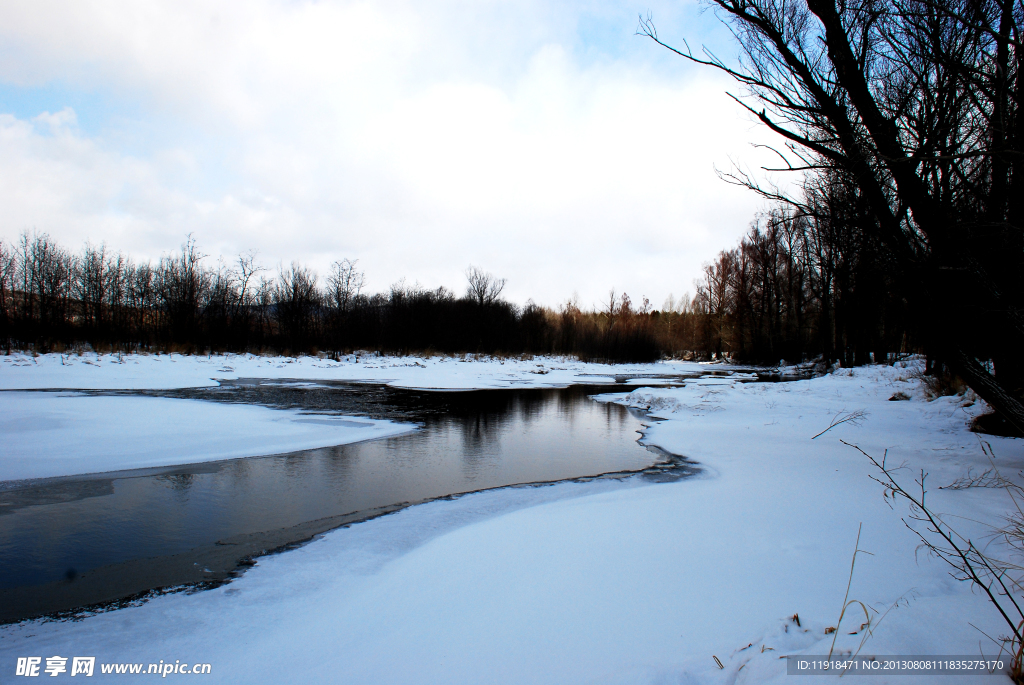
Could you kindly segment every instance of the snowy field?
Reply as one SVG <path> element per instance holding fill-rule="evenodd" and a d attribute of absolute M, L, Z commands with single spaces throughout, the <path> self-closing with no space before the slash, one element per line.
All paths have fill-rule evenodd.
<path fill-rule="evenodd" d="M 262 357 L 251 355 L 184 356 L 180 355 L 100 355 L 88 353 L 81 355 L 52 354 L 33 356 L 18 354 L 0 357 L 0 389 L 162 389 L 217 386 L 217 381 L 244 378 L 355 381 L 369 381 L 385 383 L 394 387 L 457 390 L 496 388 L 560 387 L 577 383 L 608 383 L 617 375 L 633 373 L 643 374 L 697 372 L 706 370 L 707 366 L 682 362 L 611 366 L 558 358 L 516 359 L 435 356 L 430 358 L 377 356 L 370 353 L 349 355 L 337 361 L 315 357 Z"/>
<path fill-rule="evenodd" d="M 992 655 L 998 650 L 981 631 L 996 637 L 1007 632 L 993 607 L 967 584 L 952 579 L 941 561 L 916 552 L 917 538 L 902 523 L 906 506 L 887 507 L 870 462 L 840 439 L 907 467 L 896 474 L 909 487 L 922 468 L 928 472 L 930 503 L 965 534 L 999 552 L 990 532 L 1013 505 L 1005 491 L 991 488 L 939 489 L 961 477 L 997 466 L 1003 476 L 1017 479 L 1024 464 L 1024 441 L 971 434 L 966 425 L 985 408 L 970 395 L 929 399 L 919 378 L 920 364 L 841 370 L 821 378 L 780 384 L 744 384 L 729 380 L 690 381 L 683 388 L 644 388 L 600 398 L 649 410 L 652 417 L 643 440 L 701 463 L 700 477 L 661 485 L 637 479 L 496 490 L 423 505 L 327 534 L 298 550 L 265 558 L 232 584 L 206 592 L 170 595 L 75 622 L 29 622 L 0 629 L 0 668 L 12 674 L 17 656 L 97 656 L 97 663 L 210 662 L 215 682 L 474 683 L 811 683 L 835 678 L 787 677 L 782 654 L 828 654 L 850 575 L 850 561 L 860 523 L 863 531 L 850 596 L 879 611 L 861 655 Z M 554 360 L 469 362 L 380 358 L 331 366 L 315 359 L 286 362 L 243 358 L 94 360 L 95 370 L 63 366 L 56 356 L 0 364 L 2 387 L 178 387 L 233 373 L 237 377 L 384 379 L 411 387 L 506 387 L 519 383 L 555 384 L 588 380 L 591 366 Z M 1004 676 L 873 677 L 871 683 L 1009 682 Z M 837 652 L 857 649 L 862 620 L 848 614 L 838 631 Z M 845 423 L 815 438 L 840 413 L 860 410 L 864 420 Z M 660 363 L 631 371 L 658 374 L 683 367 Z M 896 391 L 911 397 L 908 401 L 888 401 Z"/>

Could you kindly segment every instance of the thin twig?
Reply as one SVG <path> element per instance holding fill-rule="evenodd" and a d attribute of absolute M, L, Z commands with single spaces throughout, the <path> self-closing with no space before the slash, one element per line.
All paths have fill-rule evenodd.
<path fill-rule="evenodd" d="M 885 455 L 880 462 L 858 446 L 841 440 L 844 444 L 855 449 L 865 456 L 882 473 L 883 477 L 869 476 L 884 487 L 887 501 L 898 496 L 908 501 L 911 509 L 911 519 L 925 524 L 926 531 L 937 535 L 942 539 L 944 546 L 937 545 L 920 530 L 903 518 L 904 525 L 921 540 L 922 546 L 951 566 L 955 570 L 950 575 L 959 580 L 969 580 L 983 591 L 995 607 L 1010 629 L 1012 637 L 1006 639 L 1009 643 L 1014 657 L 1011 667 L 1011 673 L 1019 677 L 1024 656 L 1024 612 L 1009 587 L 1020 587 L 1019 580 L 1011 577 L 1006 573 L 1014 566 L 996 560 L 979 550 L 970 539 L 966 538 L 955 531 L 927 506 L 925 481 L 928 474 L 922 471 L 917 482 L 920 488 L 920 495 L 911 494 L 894 478 L 892 470 L 886 466 Z M 1014 612 L 1018 618 L 1011 618 L 1009 612 Z"/>
<path fill-rule="evenodd" d="M 813 440 L 839 425 L 846 423 L 850 423 L 853 425 L 859 425 L 869 414 L 863 410 L 857 410 L 846 414 L 841 411 L 836 414 L 827 428 L 811 438 Z"/>

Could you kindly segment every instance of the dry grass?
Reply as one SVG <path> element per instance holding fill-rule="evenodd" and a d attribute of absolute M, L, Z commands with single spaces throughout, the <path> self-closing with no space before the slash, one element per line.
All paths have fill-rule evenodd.
<path fill-rule="evenodd" d="M 989 544 L 979 545 L 950 526 L 942 515 L 927 507 L 925 482 L 928 474 L 922 470 L 916 480 L 916 492 L 907 491 L 895 477 L 895 469 L 887 464 L 887 451 L 879 461 L 856 445 L 842 441 L 868 458 L 882 475 L 871 477 L 884 487 L 884 496 L 891 508 L 897 500 L 905 500 L 910 506 L 909 520 L 903 519 L 904 523 L 919 539 L 923 548 L 948 564 L 953 569 L 951 575 L 958 580 L 969 582 L 985 594 L 1005 622 L 1009 635 L 993 637 L 979 630 L 999 648 L 1000 654 L 1008 653 L 1011 657 L 1009 674 L 1014 683 L 1024 684 L 1024 611 L 1018 599 L 1024 595 L 1024 566 L 1017 562 L 999 558 L 988 552 Z M 1012 503 L 1012 509 L 999 524 L 991 524 L 992 537 L 1002 539 L 1009 549 L 1010 555 L 1017 558 L 1024 556 L 1024 488 L 1001 476 L 993 461 L 992 468 L 977 476 L 969 472 L 946 488 L 955 490 L 976 487 L 1005 489 Z M 989 459 L 994 458 L 990 447 L 982 441 L 982 447 Z"/>

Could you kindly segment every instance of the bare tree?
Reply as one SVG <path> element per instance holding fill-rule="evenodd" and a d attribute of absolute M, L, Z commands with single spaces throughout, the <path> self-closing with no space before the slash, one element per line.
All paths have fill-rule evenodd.
<path fill-rule="evenodd" d="M 476 267 L 471 265 L 465 273 L 468 282 L 467 291 L 467 297 L 475 301 L 481 306 L 489 305 L 497 301 L 506 284 L 506 278 L 498 279 Z"/>
<path fill-rule="evenodd" d="M 237 257 L 238 272 L 237 282 L 238 290 L 237 298 L 238 308 L 242 310 L 248 307 L 253 299 L 251 284 L 253 277 L 264 269 L 256 264 L 257 250 L 251 250 L 242 254 Z"/>
<path fill-rule="evenodd" d="M 1020 167 L 1024 152 L 1020 107 L 1024 97 L 1024 56 L 1019 37 L 1024 18 L 1024 7 L 1016 0 L 850 0 L 710 0 L 738 38 L 743 56 L 733 67 L 706 50 L 702 55 L 669 46 L 660 39 L 650 18 L 641 18 L 639 32 L 689 60 L 721 70 L 734 78 L 747 92 L 733 98 L 785 141 L 781 170 L 838 174 L 853 185 L 858 199 L 870 209 L 870 231 L 882 242 L 898 269 L 900 284 L 929 348 L 1017 428 L 1024 431 L 1024 363 L 1019 362 L 1024 343 L 1024 291 L 1018 274 L 1024 259 L 1024 174 Z M 738 170 L 723 176 L 773 198 L 803 207 L 801 200 L 762 186 L 749 174 Z M 961 320 L 948 326 L 950 310 Z M 995 360 L 995 374 L 983 361 Z"/>
<path fill-rule="evenodd" d="M 189 234 L 181 247 L 180 255 L 161 258 L 159 272 L 159 292 L 163 308 L 169 319 L 171 338 L 181 342 L 195 343 L 201 314 L 200 307 L 207 295 L 212 280 L 211 273 L 200 264 L 206 256 L 199 251 L 194 238 Z"/>
<path fill-rule="evenodd" d="M 609 321 L 613 321 L 618 312 L 618 297 L 614 288 L 609 290 L 607 302 L 604 312 Z"/>
<path fill-rule="evenodd" d="M 348 312 L 351 308 L 354 301 L 359 295 L 365 285 L 365 274 L 355 269 L 358 260 L 350 260 L 346 258 L 332 263 L 330 273 L 327 278 L 327 282 L 329 289 L 329 297 L 340 312 Z"/>
<path fill-rule="evenodd" d="M 704 324 L 702 333 L 704 352 L 708 358 L 721 359 L 728 344 L 726 330 L 729 304 L 733 297 L 734 274 L 737 268 L 737 254 L 733 252 L 721 252 L 716 261 L 703 265 L 704 279 L 695 283 L 696 293 L 694 300 L 703 317 Z"/>
<path fill-rule="evenodd" d="M 322 300 L 321 292 L 317 286 L 317 277 L 316 273 L 294 261 L 289 270 L 281 270 L 274 294 L 275 314 L 279 324 L 281 333 L 289 337 L 294 348 L 301 349 L 308 344 L 317 331 L 319 310 Z"/>
<path fill-rule="evenodd" d="M 15 273 L 17 262 L 15 253 L 0 240 L 0 337 L 9 354 L 11 343 L 11 332 L 10 328 L 15 307 L 14 298 Z"/>
<path fill-rule="evenodd" d="M 264 271 L 264 268 L 256 263 L 257 250 L 250 250 L 237 256 L 233 267 L 230 271 L 232 278 L 226 279 L 225 302 L 225 313 L 227 329 L 231 330 L 236 344 L 243 343 L 247 348 L 253 341 L 253 323 L 258 304 L 255 285 L 256 275 Z"/>
<path fill-rule="evenodd" d="M 27 306 L 23 315 L 30 321 L 37 321 L 40 326 L 39 333 L 44 337 L 54 334 L 68 322 L 72 285 L 76 269 L 75 259 L 66 249 L 56 243 L 46 234 L 34 234 L 30 239 L 26 231 L 21 240 L 21 262 L 23 295 Z"/>
<path fill-rule="evenodd" d="M 102 242 L 98 249 L 87 242 L 79 260 L 74 287 L 84 321 L 89 325 L 99 328 L 103 326 L 105 322 L 104 306 L 107 299 L 107 278 L 108 258 L 106 246 Z"/>
<path fill-rule="evenodd" d="M 149 332 L 147 325 L 153 318 L 153 313 L 157 308 L 157 272 L 149 262 L 139 265 L 130 270 L 127 279 L 127 306 L 130 313 L 131 324 L 137 341 L 141 341 Z"/>

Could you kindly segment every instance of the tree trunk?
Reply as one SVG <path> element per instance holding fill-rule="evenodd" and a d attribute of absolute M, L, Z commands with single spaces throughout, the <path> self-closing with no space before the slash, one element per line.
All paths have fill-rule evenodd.
<path fill-rule="evenodd" d="M 1024 434 L 1024 405 L 1019 398 L 1007 391 L 1000 382 L 982 366 L 975 357 L 967 353 L 961 347 L 955 347 L 945 351 L 942 356 L 946 364 L 972 388 L 976 393 L 996 410 L 999 414 Z"/>

